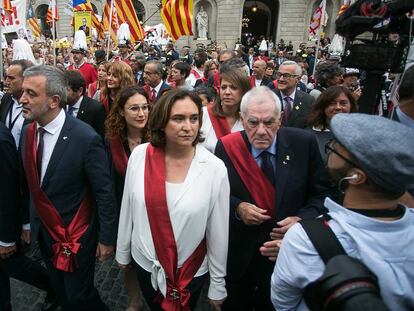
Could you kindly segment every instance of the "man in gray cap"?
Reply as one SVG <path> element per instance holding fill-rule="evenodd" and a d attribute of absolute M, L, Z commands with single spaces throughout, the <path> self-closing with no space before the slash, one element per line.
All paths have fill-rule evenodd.
<path fill-rule="evenodd" d="M 412 244 L 414 237 L 414 211 L 399 203 L 402 196 L 408 189 L 414 189 L 414 140 L 406 138 L 414 136 L 414 130 L 406 126 L 382 117 L 356 114 L 339 114 L 332 119 L 331 130 L 335 138 L 325 147 L 328 154 L 327 166 L 333 181 L 344 195 L 342 206 L 327 198 L 324 205 L 329 211 L 330 220 L 325 223 L 330 227 L 349 256 L 359 259 L 376 274 L 383 300 L 390 310 L 414 310 L 414 272 L 412 268 L 414 260 L 414 251 Z M 303 297 L 304 288 L 323 274 L 325 265 L 300 223 L 296 224 L 285 235 L 274 270 L 271 283 L 272 301 L 277 310 L 308 310 Z"/>

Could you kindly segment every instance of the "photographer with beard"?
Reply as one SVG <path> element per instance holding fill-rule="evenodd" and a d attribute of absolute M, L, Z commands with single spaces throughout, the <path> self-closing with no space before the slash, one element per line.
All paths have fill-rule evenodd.
<path fill-rule="evenodd" d="M 325 310 L 360 310 L 361 306 L 367 310 L 414 310 L 414 249 L 411 244 L 414 239 L 414 211 L 401 204 L 401 198 L 406 191 L 414 188 L 414 141 L 406 137 L 413 137 L 414 130 L 406 126 L 381 117 L 355 113 L 335 115 L 331 122 L 331 130 L 335 139 L 325 146 L 328 154 L 327 165 L 333 182 L 344 195 L 342 206 L 327 198 L 324 204 L 329 211 L 321 222 L 327 231 L 331 229 L 333 239 L 339 242 L 347 256 L 337 255 L 330 260 L 343 256 L 353 263 L 357 262 L 361 270 L 355 269 L 353 264 L 345 266 L 324 264 L 325 258 L 315 248 L 314 239 L 310 239 L 304 223 L 294 225 L 285 235 L 272 276 L 271 287 L 272 302 L 277 310 L 308 310 L 309 304 L 321 299 Z M 339 274 L 345 275 L 344 270 L 354 275 L 362 271 L 370 274 L 370 282 L 355 283 L 355 279 L 346 279 L 344 284 L 349 286 L 333 293 L 332 288 L 319 286 L 319 291 L 328 295 L 314 295 L 309 299 L 309 289 L 316 284 L 321 285 L 324 280 L 325 285 Z M 354 290 L 358 287 L 365 293 L 372 292 L 371 299 L 364 298 L 363 294 L 343 296 L 347 289 Z M 349 309 L 350 301 L 359 298 L 359 307 Z M 336 302 L 342 302 L 341 307 L 331 309 L 325 306 Z M 373 300 L 377 303 L 382 304 L 383 308 L 372 308 Z M 342 307 L 346 303 L 348 308 Z M 324 240 L 326 246 L 328 241 Z"/>

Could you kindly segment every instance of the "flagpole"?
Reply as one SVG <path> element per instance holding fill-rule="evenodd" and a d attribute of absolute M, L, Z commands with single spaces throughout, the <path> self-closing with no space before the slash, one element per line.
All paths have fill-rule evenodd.
<path fill-rule="evenodd" d="M 56 7 L 55 9 L 56 4 L 55 0 L 51 0 L 52 6 L 52 32 L 53 46 L 54 66 L 56 66 L 56 35 L 55 31 L 56 31 L 55 27 L 56 27 L 55 21 L 56 13 Z"/>
<path fill-rule="evenodd" d="M 109 23 L 108 31 L 107 46 L 106 60 L 108 61 L 109 59 L 110 40 L 111 37 L 112 23 L 113 12 L 114 2 L 116 0 L 110 0 L 111 2 L 110 12 Z"/>
<path fill-rule="evenodd" d="M 318 31 L 318 36 L 317 34 L 318 40 L 317 45 L 315 53 L 315 60 L 313 66 L 312 75 L 314 81 L 315 79 L 315 75 L 316 67 L 318 59 L 319 50 L 320 50 L 321 33 L 324 21 L 325 16 L 326 4 L 326 0 L 321 0 L 323 1 L 321 17 L 320 23 Z"/>

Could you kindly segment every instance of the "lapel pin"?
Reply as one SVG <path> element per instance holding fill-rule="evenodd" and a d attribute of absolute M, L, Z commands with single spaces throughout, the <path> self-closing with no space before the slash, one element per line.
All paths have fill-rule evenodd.
<path fill-rule="evenodd" d="M 65 136 L 64 135 L 63 140 L 67 140 L 68 138 L 69 137 Z"/>
<path fill-rule="evenodd" d="M 286 155 L 286 160 L 289 161 L 290 161 L 290 155 Z"/>
<path fill-rule="evenodd" d="M 295 107 L 295 110 L 299 110 L 300 108 L 297 104 Z"/>

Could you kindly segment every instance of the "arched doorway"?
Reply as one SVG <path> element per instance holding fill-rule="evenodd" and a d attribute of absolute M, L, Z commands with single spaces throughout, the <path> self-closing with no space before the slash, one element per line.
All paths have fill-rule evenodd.
<path fill-rule="evenodd" d="M 35 14 L 37 19 L 40 19 L 40 23 L 41 29 L 42 34 L 46 36 L 46 37 L 50 37 L 51 36 L 51 32 L 49 24 L 46 22 L 48 7 L 49 9 L 49 5 L 45 4 L 40 4 L 36 9 Z"/>
<path fill-rule="evenodd" d="M 257 39 L 261 36 L 264 36 L 273 42 L 276 40 L 277 28 L 277 22 L 279 10 L 279 1 L 275 0 L 265 0 L 253 1 L 249 0 L 244 3 L 243 9 L 241 39 L 243 44 L 250 45 L 249 42 L 253 39 Z"/>
<path fill-rule="evenodd" d="M 145 8 L 143 4 L 139 1 L 137 0 L 133 0 L 133 5 L 137 16 L 139 21 L 142 22 L 146 21 L 145 20 L 145 16 L 146 16 L 145 12 Z"/>

